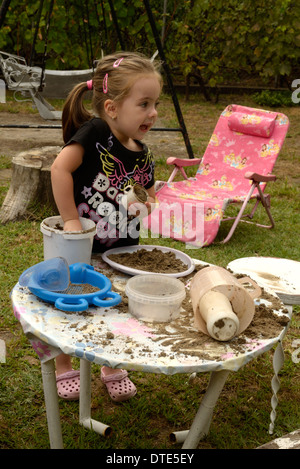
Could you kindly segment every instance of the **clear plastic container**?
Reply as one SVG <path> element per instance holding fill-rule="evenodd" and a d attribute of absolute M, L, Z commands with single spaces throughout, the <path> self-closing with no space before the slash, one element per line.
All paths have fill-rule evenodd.
<path fill-rule="evenodd" d="M 70 278 L 69 266 L 64 258 L 60 257 L 52 258 L 34 265 L 23 272 L 19 279 L 20 286 L 26 286 L 29 288 L 43 289 L 51 291 L 60 291 L 64 290 L 69 286 Z"/>
<path fill-rule="evenodd" d="M 128 308 L 130 313 L 137 318 L 146 322 L 169 322 L 179 317 L 182 303 L 186 295 L 184 284 L 179 279 L 158 274 L 146 274 L 144 275 L 137 275 L 129 279 L 126 285 L 125 291 L 128 298 Z"/>

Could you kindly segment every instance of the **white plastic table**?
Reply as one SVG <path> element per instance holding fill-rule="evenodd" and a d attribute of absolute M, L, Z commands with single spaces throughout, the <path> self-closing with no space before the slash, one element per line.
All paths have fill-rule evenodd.
<path fill-rule="evenodd" d="M 236 338 L 229 342 L 219 342 L 197 331 L 193 325 L 193 314 L 183 311 L 178 319 L 169 323 L 145 323 L 136 319 L 123 307 L 118 306 L 107 308 L 89 307 L 87 311 L 79 313 L 64 312 L 45 302 L 40 300 L 26 288 L 17 284 L 10 293 L 15 316 L 20 322 L 24 332 L 40 358 L 50 443 L 50 448 L 63 448 L 58 399 L 56 385 L 54 360 L 57 355 L 63 353 L 80 359 L 80 381 L 79 420 L 82 425 L 103 435 L 110 434 L 110 427 L 91 418 L 91 363 L 149 373 L 162 373 L 168 375 L 179 373 L 190 374 L 204 372 L 211 372 L 209 384 L 190 429 L 171 434 L 172 439 L 183 444 L 183 448 L 196 449 L 201 438 L 208 433 L 214 408 L 229 373 L 238 370 L 253 359 L 277 345 L 273 358 L 274 374 L 272 385 L 273 390 L 270 433 L 272 433 L 275 420 L 279 382 L 277 375 L 284 361 L 284 357 L 281 342 L 287 330 L 287 326 L 278 326 L 278 335 L 264 340 L 257 330 L 257 337 L 247 336 L 247 329 L 242 335 L 244 342 L 243 348 L 237 346 Z M 92 261 L 94 268 L 111 278 L 114 287 L 120 291 L 124 289 L 128 276 L 112 269 L 97 256 Z M 274 314 L 290 319 L 292 311 L 282 304 Z"/>

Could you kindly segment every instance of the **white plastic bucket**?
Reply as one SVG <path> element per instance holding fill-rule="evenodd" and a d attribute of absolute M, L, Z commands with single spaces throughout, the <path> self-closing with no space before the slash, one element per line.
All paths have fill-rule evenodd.
<path fill-rule="evenodd" d="M 91 264 L 91 258 L 93 242 L 93 239 L 96 233 L 96 225 L 92 220 L 79 217 L 83 228 L 81 231 L 63 231 L 63 219 L 59 216 L 55 216 L 44 219 L 40 225 L 40 229 L 43 234 L 44 250 L 44 261 L 54 257 L 64 257 L 69 265 L 78 262 L 82 262 L 87 264 Z"/>

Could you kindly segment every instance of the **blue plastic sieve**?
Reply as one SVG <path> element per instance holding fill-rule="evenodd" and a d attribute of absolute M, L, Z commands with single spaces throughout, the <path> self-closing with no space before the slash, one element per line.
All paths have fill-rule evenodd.
<path fill-rule="evenodd" d="M 95 271 L 92 266 L 84 263 L 76 263 L 69 266 L 70 274 L 70 284 L 64 291 L 51 291 L 40 288 L 35 288 L 28 286 L 31 292 L 41 299 L 54 304 L 56 308 L 65 311 L 70 311 L 74 312 L 85 311 L 91 304 L 100 307 L 107 307 L 114 306 L 120 303 L 122 299 L 120 295 L 111 291 L 112 283 L 107 277 L 100 273 Z M 92 292 L 86 293 L 87 285 L 94 287 Z"/>

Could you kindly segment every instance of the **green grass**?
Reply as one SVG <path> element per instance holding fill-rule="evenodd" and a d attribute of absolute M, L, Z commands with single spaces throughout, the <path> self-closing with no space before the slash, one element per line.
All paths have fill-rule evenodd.
<path fill-rule="evenodd" d="M 7 348 L 6 364 L 0 364 L 0 449 L 30 449 L 49 448 L 48 434 L 39 361 L 12 312 L 9 294 L 22 272 L 28 267 L 43 259 L 43 240 L 38 225 L 49 213 L 37 205 L 34 216 L 29 214 L 26 219 L 0 226 L 1 258 L 0 284 L 2 292 L 0 302 L 0 338 L 5 339 Z M 188 375 L 167 376 L 134 372 L 131 376 L 138 389 L 138 394 L 133 400 L 120 404 L 112 404 L 100 380 L 100 366 L 92 364 L 92 416 L 114 428 L 111 437 L 105 438 L 82 428 L 78 422 L 79 402 L 60 402 L 61 421 L 65 448 L 112 449 L 176 449 L 182 446 L 170 441 L 169 436 L 171 432 L 189 428 L 207 385 L 209 377 L 207 373 L 198 374 L 188 385 Z M 183 250 L 193 257 L 225 267 L 231 261 L 237 258 L 249 256 L 273 256 L 300 260 L 299 237 L 300 228 L 299 209 L 299 183 L 300 179 L 299 146 L 300 124 L 298 107 L 278 109 L 289 116 L 291 125 L 287 139 L 275 168 L 278 179 L 270 188 L 272 210 L 276 223 L 272 231 L 241 223 L 230 242 L 224 245 L 218 243 L 225 235 L 228 223 L 221 225 L 217 243 L 206 248 L 187 250 L 183 244 L 169 239 L 142 239 L 141 243 L 163 245 Z M 231 373 L 216 406 L 209 435 L 199 443 L 199 448 L 230 448 L 249 449 L 254 448 L 270 440 L 268 429 L 271 409 L 272 350 L 248 364 L 236 373 Z M 283 344 L 285 355 L 285 362 L 280 374 L 281 387 L 278 393 L 279 400 L 274 437 L 281 436 L 300 427 L 299 390 L 300 364 L 291 358 L 296 349 L 295 342 L 299 337 L 299 305 L 294 310 L 293 320 Z M 249 96 L 221 96 L 217 104 L 205 102 L 201 96 L 193 96 L 188 104 L 180 98 L 181 105 L 189 135 L 196 156 L 202 155 L 220 113 L 227 104 L 234 103 L 255 105 Z M 163 97 L 160 109 L 160 114 L 165 123 L 171 126 L 177 121 L 170 97 Z M 161 148 L 161 152 L 157 161 L 157 178 L 165 180 L 169 173 L 164 163 L 165 148 Z M 2 203 L 9 187 L 8 183 L 0 183 L 0 203 Z M 30 103 L 18 104 L 18 112 L 32 112 Z M 9 167 L 9 158 L 2 154 L 0 158 L 0 169 Z M 0 112 L 17 108 L 10 103 L 1 106 Z M 78 361 L 74 358 L 74 366 L 78 368 Z"/>

